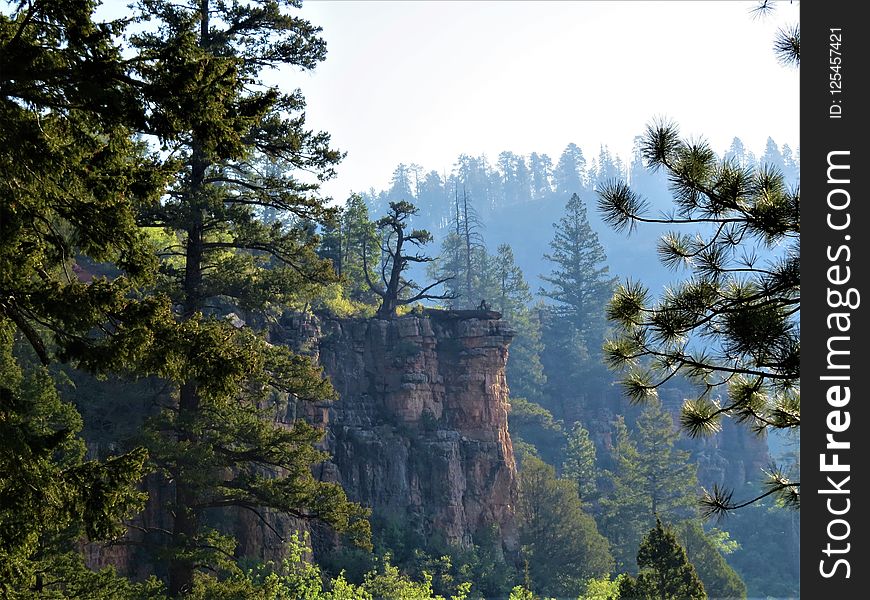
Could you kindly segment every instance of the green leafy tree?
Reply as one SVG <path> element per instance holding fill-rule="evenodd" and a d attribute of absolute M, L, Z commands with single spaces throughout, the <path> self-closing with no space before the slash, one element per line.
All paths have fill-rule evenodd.
<path fill-rule="evenodd" d="M 651 399 L 660 385 L 681 374 L 700 384 L 701 393 L 684 404 L 681 417 L 683 428 L 694 437 L 719 431 L 721 418 L 731 416 L 757 430 L 798 428 L 800 424 L 799 378 L 800 374 L 800 342 L 797 316 L 800 308 L 799 219 L 800 192 L 788 188 L 780 173 L 768 166 L 756 167 L 719 160 L 706 143 L 681 141 L 676 125 L 662 122 L 649 125 L 641 152 L 650 170 L 665 169 L 678 210 L 674 215 L 660 218 L 648 216 L 644 199 L 622 182 L 613 182 L 600 191 L 599 207 L 607 221 L 618 229 L 632 228 L 638 223 L 663 223 L 699 229 L 696 236 L 677 230 L 664 236 L 657 251 L 668 267 L 689 269 L 689 278 L 668 290 L 659 301 L 653 301 L 647 288 L 631 281 L 619 287 L 608 308 L 608 317 L 620 328 L 606 346 L 608 364 L 627 373 L 623 380 L 627 395 L 636 402 Z M 777 469 L 771 475 L 765 495 L 774 493 L 790 505 L 799 505 L 799 485 Z M 714 488 L 704 501 L 710 512 L 718 512 L 746 504 L 732 503 L 730 491 Z M 763 264 L 755 250 L 774 256 Z"/>
<path fill-rule="evenodd" d="M 298 90 L 288 94 L 263 85 L 262 72 L 282 65 L 311 70 L 326 56 L 319 29 L 292 13 L 300 2 L 261 2 L 241 4 L 205 0 L 193 5 L 165 0 L 142 0 L 137 7 L 144 28 L 130 39 L 137 55 L 132 64 L 150 103 L 152 127 L 166 149 L 179 158 L 179 169 L 165 199 L 141 216 L 141 224 L 173 231 L 180 242 L 163 253 L 177 260 L 163 262 L 164 285 L 175 303 L 172 334 L 160 338 L 163 351 L 154 370 L 178 384 L 176 401 L 150 422 L 148 437 L 152 455 L 174 490 L 169 533 L 154 531 L 170 544 L 169 591 L 174 596 L 191 591 L 197 567 L 217 565 L 234 551 L 234 540 L 218 535 L 208 524 L 213 511 L 235 507 L 260 514 L 263 506 L 304 519 L 319 519 L 365 543 L 369 531 L 364 509 L 348 502 L 340 486 L 315 480 L 310 468 L 325 457 L 313 447 L 323 433 L 300 420 L 283 424 L 275 422 L 275 403 L 329 399 L 335 394 L 309 359 L 268 343 L 263 336 L 222 318 L 230 309 L 258 313 L 298 301 L 333 276 L 328 262 L 317 257 L 312 224 L 333 218 L 315 193 L 319 182 L 332 176 L 340 154 L 329 147 L 329 135 L 305 129 L 303 97 Z M 266 222 L 261 216 L 267 211 L 279 216 Z M 298 176 L 303 171 L 315 174 L 315 178 Z"/>
<path fill-rule="evenodd" d="M 619 590 L 621 599 L 630 600 L 706 600 L 708 596 L 693 566 L 689 561 L 684 550 L 679 544 L 673 532 L 663 526 L 660 520 L 656 518 L 656 525 L 647 535 L 640 546 L 637 555 L 638 574 L 636 578 L 627 576 L 621 580 Z"/>
<path fill-rule="evenodd" d="M 532 588 L 540 594 L 558 596 L 577 595 L 586 579 L 608 574 L 613 565 L 607 541 L 598 531 L 594 519 L 583 511 L 574 481 L 556 478 L 553 467 L 534 457 L 527 457 L 519 474 L 519 497 L 517 503 L 518 532 L 524 555 L 528 561 Z"/>
<path fill-rule="evenodd" d="M 721 543 L 716 537 L 716 532 L 706 533 L 701 524 L 696 520 L 686 520 L 674 526 L 674 532 L 680 545 L 684 548 L 687 558 L 693 565 L 708 595 L 712 598 L 727 600 L 734 600 L 745 599 L 747 595 L 746 585 L 740 577 L 728 563 L 720 551 Z"/>
<path fill-rule="evenodd" d="M 384 319 L 395 318 L 397 307 L 428 299 L 448 299 L 453 297 L 449 292 L 442 294 L 429 294 L 430 290 L 448 281 L 450 277 L 443 277 L 424 287 L 411 280 L 405 278 L 403 274 L 412 263 L 431 263 L 433 258 L 419 253 L 409 254 L 408 249 L 412 247 L 420 248 L 433 240 L 431 234 L 425 230 L 408 230 L 408 219 L 418 212 L 415 206 L 405 201 L 390 202 L 390 212 L 375 223 L 381 233 L 382 245 L 382 252 L 385 257 L 381 264 L 378 282 L 373 281 L 368 271 L 368 258 L 364 253 L 364 275 L 371 290 L 381 298 L 381 304 L 377 313 L 378 317 Z"/>
<path fill-rule="evenodd" d="M 625 575 L 619 575 L 611 581 L 609 576 L 596 579 L 591 579 L 586 582 L 584 591 L 577 600 L 620 600 L 619 587 L 621 582 Z"/>

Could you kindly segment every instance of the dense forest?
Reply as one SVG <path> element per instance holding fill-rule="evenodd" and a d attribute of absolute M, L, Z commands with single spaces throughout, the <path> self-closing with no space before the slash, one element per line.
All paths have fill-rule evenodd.
<path fill-rule="evenodd" d="M 449 173 L 399 163 L 386 190 L 361 190 L 339 203 L 318 194 L 319 183 L 334 177 L 342 158 L 327 133 L 308 129 L 302 91 L 270 87 L 266 74 L 280 66 L 312 71 L 327 55 L 318 27 L 299 16 L 300 2 L 139 1 L 124 20 L 100 22 L 94 2 L 42 1 L 8 5 L 0 17 L 0 167 L 4 179 L 0 213 L 0 591 L 5 598 L 475 599 L 787 598 L 799 596 L 799 170 L 799 151 L 771 140 L 755 155 L 737 137 L 721 157 L 703 142 L 682 139 L 675 124 L 657 120 L 637 136 L 631 157 L 614 156 L 605 145 L 590 159 L 572 142 L 556 160 L 543 153 L 459 156 Z M 438 505 L 459 525 L 443 529 L 419 508 Z M 400 512 L 404 496 L 421 496 L 427 474 L 441 490 Z M 412 481 L 411 491 L 383 489 L 388 481 Z M 479 387 L 490 403 L 466 407 Z M 499 507 L 478 506 L 483 498 L 499 498 Z M 375 405 L 383 399 L 401 419 Z"/>

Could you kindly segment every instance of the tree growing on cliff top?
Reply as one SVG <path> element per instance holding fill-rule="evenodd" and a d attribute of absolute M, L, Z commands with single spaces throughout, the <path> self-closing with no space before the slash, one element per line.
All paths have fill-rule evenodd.
<path fill-rule="evenodd" d="M 313 447 L 323 434 L 300 420 L 282 424 L 275 423 L 275 402 L 325 400 L 335 394 L 318 369 L 308 358 L 271 344 L 248 327 L 236 328 L 222 316 L 232 309 L 267 315 L 269 310 L 298 302 L 313 289 L 334 277 L 328 262 L 318 258 L 311 224 L 333 218 L 317 194 L 318 182 L 329 178 L 342 155 L 329 146 L 329 135 L 305 129 L 304 99 L 298 90 L 286 94 L 263 83 L 263 71 L 282 66 L 312 70 L 325 56 L 325 44 L 315 26 L 294 14 L 300 1 L 235 3 L 205 0 L 193 4 L 166 0 L 141 0 L 137 10 L 143 29 L 130 39 L 137 55 L 132 64 L 148 99 L 154 132 L 180 165 L 162 203 L 141 214 L 141 224 L 174 232 L 176 242 L 162 250 L 162 285 L 176 306 L 168 333 L 158 340 L 163 353 L 154 357 L 153 369 L 177 384 L 177 397 L 150 422 L 148 437 L 152 455 L 175 493 L 169 509 L 170 531 L 152 531 L 169 545 L 169 592 L 175 596 L 189 591 L 197 568 L 214 568 L 234 553 L 235 543 L 207 526 L 211 512 L 234 507 L 260 515 L 263 506 L 300 518 L 322 520 L 366 543 L 368 526 L 363 508 L 348 502 L 339 485 L 317 481 L 310 467 L 326 458 Z"/>
<path fill-rule="evenodd" d="M 408 254 L 409 247 L 420 248 L 433 240 L 429 231 L 416 229 L 408 230 L 408 219 L 417 213 L 416 207 L 407 201 L 389 202 L 390 210 L 388 214 L 377 221 L 376 225 L 381 234 L 383 259 L 380 268 L 380 282 L 374 282 L 369 274 L 369 257 L 364 253 L 364 274 L 368 285 L 382 300 L 376 316 L 385 320 L 396 316 L 396 309 L 400 306 L 426 299 L 450 299 L 454 297 L 451 293 L 430 295 L 429 291 L 451 279 L 451 277 L 443 277 L 424 287 L 411 280 L 405 278 L 403 274 L 412 263 L 431 263 L 434 258 L 418 253 Z"/>
<path fill-rule="evenodd" d="M 768 166 L 756 168 L 718 159 L 707 143 L 681 140 L 675 124 L 663 122 L 649 125 L 641 149 L 650 170 L 666 169 L 677 209 L 674 214 L 660 217 L 648 216 L 646 201 L 622 182 L 611 182 L 600 191 L 599 207 L 606 221 L 618 229 L 632 229 L 638 223 L 669 223 L 679 228 L 692 227 L 699 231 L 694 236 L 677 230 L 662 237 L 658 250 L 662 262 L 672 268 L 688 268 L 689 279 L 666 291 L 660 301 L 653 301 L 646 287 L 631 281 L 619 287 L 608 308 L 608 317 L 619 327 L 616 337 L 606 343 L 606 357 L 611 367 L 624 371 L 623 385 L 629 398 L 638 403 L 653 398 L 658 387 L 680 374 L 700 384 L 701 393 L 684 403 L 680 420 L 689 435 L 698 436 L 719 431 L 722 417 L 731 416 L 760 432 L 770 429 L 791 429 L 800 427 L 800 341 L 797 317 L 800 309 L 799 218 L 800 193 L 787 187 L 781 174 Z M 772 472 L 765 495 L 776 494 L 789 505 L 799 506 L 799 485 L 780 472 Z M 730 492 L 716 488 L 704 498 L 708 512 L 715 513 L 742 505 L 732 502 Z M 757 246 L 768 252 L 782 247 L 779 257 L 762 264 L 755 251 Z"/>

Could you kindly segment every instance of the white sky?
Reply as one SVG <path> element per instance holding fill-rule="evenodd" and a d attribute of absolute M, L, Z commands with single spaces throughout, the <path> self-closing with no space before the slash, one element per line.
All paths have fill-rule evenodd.
<path fill-rule="evenodd" d="M 328 58 L 311 73 L 283 73 L 282 84 L 302 89 L 308 101 L 307 122 L 311 128 L 330 131 L 335 147 L 348 152 L 336 178 L 323 186 L 323 193 L 342 201 L 350 192 L 385 187 L 397 163 L 418 163 L 428 170 L 449 171 L 459 153 L 485 154 L 493 164 L 500 151 L 548 153 L 555 162 L 568 142 L 576 142 L 590 161 L 603 143 L 627 160 L 633 140 L 653 117 L 664 115 L 677 121 L 684 135 L 705 137 L 722 153 L 737 135 L 751 151 L 761 155 L 768 136 L 795 149 L 799 146 L 799 70 L 780 66 L 771 49 L 777 28 L 798 21 L 798 3 L 778 2 L 776 12 L 762 20 L 752 18 L 749 11 L 757 3 L 697 1 L 664 2 L 352 1 L 306 0 L 300 14 L 322 28 L 328 47 Z"/>

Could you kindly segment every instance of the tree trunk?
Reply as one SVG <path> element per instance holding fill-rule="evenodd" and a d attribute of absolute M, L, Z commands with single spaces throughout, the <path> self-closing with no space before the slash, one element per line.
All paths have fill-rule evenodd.
<path fill-rule="evenodd" d="M 194 562 L 178 555 L 188 555 L 195 543 L 198 526 L 197 502 L 196 491 L 191 481 L 193 466 L 179 461 L 173 474 L 175 479 L 175 496 L 172 541 L 174 552 L 171 556 L 169 566 L 169 594 L 175 598 L 191 591 L 193 581 Z M 187 230 L 187 245 L 185 255 L 185 273 L 183 287 L 184 301 L 182 319 L 188 320 L 202 308 L 203 211 L 198 203 L 204 183 L 207 163 L 199 144 L 195 138 L 192 143 L 191 168 L 191 180 L 188 201 L 190 208 L 190 220 Z M 198 383 L 194 380 L 188 380 L 181 386 L 179 397 L 178 425 L 181 430 L 177 434 L 178 444 L 196 442 L 195 436 L 188 430 L 199 412 Z M 208 46 L 209 28 L 209 0 L 200 0 L 200 47 Z"/>
<path fill-rule="evenodd" d="M 176 465 L 175 480 L 175 492 L 173 536 L 173 545 L 176 552 L 187 553 L 195 539 L 198 527 L 196 509 L 196 493 L 189 480 L 192 466 L 180 462 Z M 192 211 L 193 218 L 188 234 L 185 269 L 184 292 L 185 297 L 183 319 L 190 319 L 201 307 L 202 259 L 202 211 L 195 206 Z M 186 430 L 196 417 L 199 409 L 198 385 L 195 380 L 189 380 L 181 386 L 179 397 L 178 425 L 181 429 L 176 437 L 179 444 L 196 442 L 195 437 Z M 190 560 L 179 558 L 176 553 L 170 558 L 169 575 L 169 591 L 171 596 L 178 596 L 191 590 L 194 566 Z M 205 169 L 203 161 L 195 159 L 191 195 L 195 198 L 203 180 Z M 195 157 L 201 153 L 194 151 Z"/>

